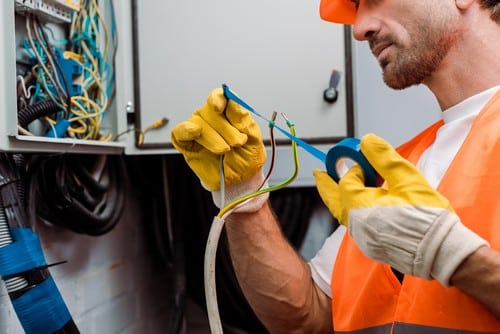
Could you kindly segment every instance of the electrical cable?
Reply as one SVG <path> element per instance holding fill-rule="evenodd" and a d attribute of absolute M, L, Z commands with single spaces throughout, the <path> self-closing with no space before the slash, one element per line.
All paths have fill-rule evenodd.
<path fill-rule="evenodd" d="M 37 18 L 36 18 L 33 23 L 35 29 L 35 33 L 37 36 L 41 36 L 41 46 L 46 45 L 47 47 L 46 52 L 49 59 L 52 59 L 52 66 L 56 65 L 53 68 L 55 75 L 55 79 L 58 80 L 60 76 L 63 80 L 66 96 L 66 104 L 67 102 L 66 117 L 70 116 L 69 115 L 71 110 L 71 101 L 70 86 L 67 78 L 58 59 L 54 54 L 51 49 L 46 32 L 45 31 Z M 40 34 L 37 32 L 40 31 Z M 56 72 L 59 71 L 59 74 Z"/>
<path fill-rule="evenodd" d="M 39 53 L 35 44 L 35 40 L 32 34 L 32 29 L 31 24 L 32 18 L 29 14 L 26 19 L 26 28 L 28 39 L 33 51 L 36 56 L 38 63 L 43 69 L 48 77 L 50 82 L 53 84 L 56 89 L 59 89 L 60 94 L 63 96 L 67 95 L 65 91 L 60 83 L 58 76 L 53 76 L 48 68 L 45 63 L 45 61 L 40 53 Z M 45 53 L 48 59 L 49 63 L 51 63 L 54 69 L 52 57 L 47 53 Z M 38 43 L 42 49 L 42 50 L 46 51 L 45 47 L 41 41 L 38 41 Z M 64 101 L 60 101 L 63 105 L 64 105 Z"/>
<path fill-rule="evenodd" d="M 271 154 L 270 165 L 268 169 L 268 171 L 263 181 L 259 187 L 258 189 L 260 189 L 267 183 L 271 176 L 273 171 L 276 158 L 276 145 L 274 133 L 274 126 L 277 115 L 277 111 L 273 111 L 271 118 L 271 122 L 267 123 L 269 124 L 269 129 L 271 148 Z M 223 203 L 223 201 L 220 202 Z"/>
<path fill-rule="evenodd" d="M 212 195 L 202 187 L 197 176 L 192 171 L 181 154 L 166 155 L 168 186 L 172 195 L 170 199 L 174 229 L 175 239 L 182 247 L 174 253 L 183 252 L 185 255 L 184 269 L 185 273 L 185 294 L 177 294 L 189 300 L 185 302 L 188 309 L 186 315 L 188 324 L 193 313 L 189 312 L 191 307 L 199 308 L 206 317 L 206 301 L 204 289 L 204 270 L 203 265 L 207 239 L 213 218 L 220 210 L 213 204 Z M 218 305 L 224 333 L 239 334 L 259 333 L 264 334 L 268 332 L 249 304 L 237 280 L 231 259 L 227 236 L 222 232 L 217 249 L 216 278 Z M 306 233 L 309 233 L 308 227 L 312 224 L 312 211 L 323 204 L 315 187 L 295 187 L 291 186 L 272 192 L 269 199 L 271 207 L 276 216 L 285 237 L 293 248 L 300 252 Z M 135 183 L 142 186 L 150 184 L 152 188 L 158 182 L 158 174 L 150 172 L 149 165 L 143 161 L 145 157 L 134 158 L 138 176 L 131 179 Z M 153 229 L 162 235 L 150 238 L 157 248 L 169 249 L 165 231 L 165 227 L 162 223 L 159 228 Z M 159 198 L 155 190 L 148 187 L 146 191 L 138 190 L 142 203 L 147 206 L 153 200 Z M 162 251 L 157 251 L 153 254 L 162 254 Z M 158 223 L 165 220 L 161 218 Z M 165 210 L 159 210 L 161 214 Z M 160 215 L 156 213 L 153 217 Z"/>
<path fill-rule="evenodd" d="M 46 116 L 52 115 L 57 113 L 61 110 L 59 105 L 57 105 L 54 101 L 50 100 L 43 100 L 31 105 L 29 105 L 25 108 L 18 111 L 18 123 L 21 128 L 27 129 L 28 125 L 35 120 L 40 118 Z"/>
<path fill-rule="evenodd" d="M 265 188 L 256 191 L 238 198 L 225 205 L 219 212 L 214 219 L 210 228 L 209 234 L 206 246 L 204 262 L 204 280 L 206 301 L 209 323 L 212 333 L 219 334 L 223 333 L 217 298 L 215 275 L 215 269 L 217 248 L 221 233 L 224 226 L 225 218 L 229 215 L 240 205 L 242 205 L 253 198 L 262 194 L 283 188 L 290 184 L 298 176 L 299 165 L 297 147 L 296 143 L 292 141 L 292 149 L 294 161 L 294 170 L 291 176 L 286 180 L 279 184 Z M 291 133 L 295 136 L 295 128 L 293 123 L 282 112 L 282 115 L 286 121 Z M 223 168 L 221 168 L 221 192 L 223 192 L 224 182 Z M 274 123 L 270 121 L 269 126 L 274 129 Z"/>
<path fill-rule="evenodd" d="M 72 155 L 66 154 L 47 157 L 35 157 L 28 170 L 30 204 L 35 206 L 31 210 L 35 212 L 44 220 L 54 225 L 66 228 L 76 233 L 99 236 L 109 232 L 117 225 L 120 220 L 125 201 L 126 187 L 123 181 L 126 177 L 125 164 L 121 155 Z"/>
<path fill-rule="evenodd" d="M 24 201 L 25 174 L 24 165 L 24 156 L 19 154 L 9 155 L 5 153 L 0 155 L 0 275 L 5 282 L 8 293 L 15 311 L 25 332 L 29 334 L 48 333 L 80 333 L 72 318 L 48 269 L 39 238 L 29 227 Z"/>
<path fill-rule="evenodd" d="M 99 3 L 95 0 L 83 0 L 81 4 L 81 10 L 73 14 L 69 26 L 67 40 L 48 41 L 50 36 L 55 39 L 54 33 L 49 26 L 41 24 L 37 16 L 30 13 L 26 16 L 26 35 L 23 41 L 24 49 L 31 58 L 31 74 L 36 80 L 34 91 L 30 94 L 32 98 L 26 98 L 30 90 L 21 83 L 19 88 L 24 89 L 24 97 L 18 99 L 18 107 L 23 109 L 28 105 L 41 101 L 50 99 L 60 106 L 60 112 L 55 115 L 46 116 L 41 118 L 47 122 L 48 130 L 44 135 L 51 137 L 70 137 L 78 139 L 89 140 L 109 141 L 113 136 L 111 132 L 102 134 L 102 123 L 111 99 L 115 97 L 115 86 L 114 65 L 117 49 L 117 39 L 114 7 L 111 1 Z M 103 16 L 99 6 L 106 6 L 106 17 Z M 25 127 L 21 126 L 20 133 L 29 134 Z"/>
<path fill-rule="evenodd" d="M 135 128 L 131 128 L 117 134 L 113 139 L 113 141 L 116 141 L 123 135 L 133 131 L 137 134 L 136 139 L 137 137 L 137 143 L 138 145 L 142 145 L 144 141 L 145 134 L 150 131 L 156 129 L 162 128 L 164 126 L 168 124 L 169 120 L 168 118 L 164 117 L 155 121 L 144 129 L 143 130 Z"/>

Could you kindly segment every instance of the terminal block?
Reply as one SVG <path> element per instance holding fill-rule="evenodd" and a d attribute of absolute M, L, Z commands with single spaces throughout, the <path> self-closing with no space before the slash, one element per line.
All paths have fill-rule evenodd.
<path fill-rule="evenodd" d="M 29 13 L 49 21 L 59 23 L 65 22 L 67 23 L 71 22 L 72 13 L 80 10 L 81 5 L 80 0 L 15 0 L 15 8 L 17 13 L 24 14 Z"/>

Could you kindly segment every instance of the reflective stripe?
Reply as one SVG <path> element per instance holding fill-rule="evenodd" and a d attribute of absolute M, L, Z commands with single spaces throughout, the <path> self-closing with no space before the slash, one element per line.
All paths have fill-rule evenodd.
<path fill-rule="evenodd" d="M 404 334 L 423 333 L 465 334 L 480 333 L 500 333 L 500 318 L 494 316 L 486 307 L 469 295 L 455 287 L 445 287 L 435 280 L 426 280 L 415 276 L 407 275 L 401 285 L 397 281 L 386 264 L 373 261 L 362 253 L 350 236 L 346 235 L 339 250 L 331 279 L 333 323 L 337 330 L 355 333 L 353 329 L 370 328 L 384 324 L 395 324 L 390 333 Z M 447 198 L 464 225 L 489 242 L 492 249 L 500 249 L 500 239 L 497 234 L 500 229 L 500 212 L 497 192 L 500 187 L 499 167 L 500 163 L 500 116 L 500 90 L 483 108 L 477 116 L 469 133 L 456 156 L 443 177 L 438 187 L 438 191 Z M 411 158 L 413 149 L 418 151 L 410 161 L 419 156 L 423 148 L 432 142 L 440 124 L 430 127 L 397 151 L 405 157 Z M 406 324 L 419 324 L 411 326 Z"/>
<path fill-rule="evenodd" d="M 388 324 L 384 325 L 363 329 L 352 331 L 340 331 L 334 330 L 335 334 L 390 334 L 391 332 L 392 324 Z"/>
<path fill-rule="evenodd" d="M 409 334 L 407 333 L 416 334 L 493 334 L 493 332 L 488 333 L 486 332 L 469 331 L 453 329 L 442 328 L 434 327 L 419 325 L 399 323 L 395 323 L 393 334 Z"/>
<path fill-rule="evenodd" d="M 419 325 L 400 323 L 395 323 L 392 332 L 391 329 L 393 326 L 392 324 L 388 324 L 375 327 L 351 331 L 335 331 L 336 334 L 410 334 L 408 333 L 415 334 L 494 334 L 494 332 L 485 332 L 469 331 L 453 329 L 442 328 Z"/>

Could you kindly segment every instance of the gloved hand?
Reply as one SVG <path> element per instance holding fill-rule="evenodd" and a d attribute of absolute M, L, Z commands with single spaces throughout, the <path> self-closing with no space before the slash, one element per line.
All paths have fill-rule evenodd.
<path fill-rule="evenodd" d="M 400 156 L 386 141 L 372 134 L 363 137 L 360 144 L 362 153 L 386 183 L 381 187 L 365 187 L 362 169 L 356 164 L 340 179 L 338 186 L 325 172 L 315 171 L 316 182 L 320 195 L 332 213 L 342 224 L 347 226 L 351 236 L 365 255 L 375 260 L 388 264 L 401 272 L 427 279 L 435 278 L 447 287 L 452 275 L 465 258 L 482 246 L 489 245 L 486 241 L 463 225 L 446 198 L 433 189 L 415 166 Z"/>
<path fill-rule="evenodd" d="M 263 143 L 260 129 L 248 111 L 233 101 L 225 99 L 222 88 L 216 88 L 209 94 L 206 104 L 194 112 L 191 118 L 175 126 L 171 134 L 171 139 L 174 146 L 184 157 L 190 167 L 200 179 L 204 188 L 211 191 L 215 203 L 219 208 L 242 195 L 255 191 L 264 181 L 262 170 L 266 157 L 266 153 Z M 238 212 L 250 212 L 258 210 L 268 198 L 267 193 L 254 198 L 239 208 Z M 223 155 L 224 189 L 225 198 L 223 204 L 220 195 L 220 159 Z"/>

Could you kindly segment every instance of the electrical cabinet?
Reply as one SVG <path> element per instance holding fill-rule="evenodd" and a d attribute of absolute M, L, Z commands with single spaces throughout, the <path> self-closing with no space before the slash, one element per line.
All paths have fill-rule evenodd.
<path fill-rule="evenodd" d="M 61 54 L 69 49 L 68 45 L 59 46 L 60 41 L 75 37 L 67 35 L 71 27 L 71 17 L 80 11 L 80 1 L 46 0 L 6 0 L 0 4 L 0 43 L 4 51 L 0 58 L 0 69 L 4 77 L 0 86 L 0 149 L 11 151 L 61 152 L 125 152 L 129 154 L 153 154 L 174 152 L 170 143 L 170 131 L 175 124 L 188 118 L 192 112 L 203 104 L 210 90 L 225 83 L 262 114 L 271 118 L 272 112 L 285 113 L 294 122 L 299 136 L 314 142 L 333 142 L 348 134 L 349 121 L 346 115 L 350 108 L 350 69 L 346 54 L 345 28 L 320 21 L 317 5 L 300 1 L 243 1 L 219 0 L 199 2 L 141 1 L 132 0 L 114 1 L 110 7 L 108 0 L 97 1 L 103 19 L 112 17 L 108 11 L 113 10 L 113 28 L 109 22 L 107 28 L 98 30 L 98 34 L 116 34 L 117 43 L 112 60 L 108 65 L 112 66 L 113 76 L 105 78 L 114 90 L 113 102 L 105 106 L 99 123 L 101 134 L 95 138 L 75 135 L 76 131 L 58 136 L 47 135 L 53 125 L 30 125 L 33 129 L 20 129 L 18 122 L 19 96 L 34 93 L 35 87 L 23 82 L 24 94 L 20 89 L 22 77 L 31 74 L 38 76 L 43 74 L 41 67 L 53 67 L 53 78 L 46 75 L 47 84 L 54 95 L 58 93 L 56 83 L 64 90 L 69 90 L 73 84 L 78 88 L 74 72 L 61 78 L 61 65 L 45 60 L 46 55 L 58 58 L 60 63 L 66 59 L 52 54 L 58 47 Z M 328 87 L 332 71 L 339 72 L 338 99 L 333 104 L 323 100 L 323 91 Z M 154 122 L 164 119 L 163 127 L 146 132 Z M 47 46 L 40 35 L 42 25 Z M 104 21 L 100 18 L 93 23 L 100 26 Z M 100 44 L 104 39 L 110 36 L 100 36 Z M 37 59 L 41 66 L 33 66 Z M 267 127 L 264 121 L 264 138 Z M 61 82 L 50 82 L 54 78 Z"/>
<path fill-rule="evenodd" d="M 174 125 L 188 118 L 194 110 L 203 105 L 209 91 L 225 83 L 263 116 L 270 118 L 274 110 L 278 113 L 277 124 L 286 129 L 286 122 L 278 115 L 283 112 L 294 124 L 298 136 L 326 150 L 340 139 L 353 134 L 353 101 L 350 51 L 351 41 L 349 28 L 324 22 L 319 18 L 318 3 L 280 0 L 271 2 L 266 1 L 218 0 L 198 2 L 190 0 L 179 2 L 166 1 L 108 0 L 95 1 L 61 0 L 7 0 L 0 3 L 0 44 L 4 50 L 0 58 L 0 71 L 4 78 L 0 82 L 0 150 L 24 152 L 55 152 L 121 154 L 165 154 L 176 153 L 170 142 L 170 133 Z M 29 99 L 36 100 L 32 94 L 43 92 L 43 87 L 47 92 L 38 100 L 51 98 L 64 91 L 72 96 L 58 101 L 67 120 L 62 120 L 63 131 L 58 131 L 60 114 L 41 117 L 28 125 L 21 126 L 19 112 Z M 88 24 L 94 24 L 95 51 L 89 60 L 84 58 L 89 51 L 81 48 L 68 57 L 66 51 L 73 51 L 80 41 L 75 35 L 74 17 L 90 3 L 98 6 L 98 17 Z M 84 86 L 95 78 L 88 68 L 98 61 L 108 66 L 111 72 L 99 78 L 98 84 L 107 95 L 107 101 L 96 109 L 88 100 L 100 104 L 101 96 L 88 96 L 95 85 Z M 332 72 L 339 75 L 334 84 L 338 98 L 332 103 L 325 101 L 323 94 L 332 82 Z M 290 140 L 277 134 L 277 142 L 283 152 L 283 162 L 290 157 Z M 258 119 L 265 139 L 269 145 L 268 123 Z M 32 81 L 30 85 L 23 78 L 43 75 L 45 82 Z M 85 113 L 80 115 L 77 101 L 86 100 Z M 82 134 L 84 130 L 93 126 L 98 128 L 93 135 Z M 114 47 L 104 59 L 104 47 Z M 99 117 L 84 124 L 96 112 Z M 152 126 L 156 122 L 162 125 L 156 128 Z"/>
<path fill-rule="evenodd" d="M 0 44 L 3 51 L 0 57 L 0 72 L 4 76 L 0 82 L 0 149 L 6 151 L 29 152 L 57 152 L 118 153 L 123 151 L 124 145 L 112 140 L 117 124 L 116 105 L 110 95 L 111 91 L 104 93 L 110 87 L 115 88 L 113 74 L 113 47 L 112 34 L 116 36 L 111 18 L 112 12 L 109 1 L 97 1 L 61 0 L 7 0 L 0 3 Z M 72 19 L 78 14 L 82 14 L 80 23 Z M 83 3 L 92 4 L 93 8 L 84 8 Z M 102 50 L 109 47 L 109 54 Z M 109 28 L 105 24 L 112 24 Z"/>
<path fill-rule="evenodd" d="M 325 152 L 341 138 L 374 131 L 399 143 L 438 115 L 426 91 L 411 89 L 394 99 L 393 94 L 382 82 L 378 66 L 366 48 L 352 42 L 350 27 L 321 21 L 318 14 L 319 1 L 311 2 L 292 0 L 263 1 L 223 0 L 174 2 L 170 1 L 106 0 L 93 1 L 67 0 L 6 0 L 0 2 L 0 72 L 4 76 L 0 83 L 0 150 L 26 152 L 58 152 L 118 154 L 177 154 L 170 142 L 170 132 L 176 124 L 190 117 L 192 112 L 203 105 L 210 90 L 225 83 L 263 116 L 270 118 L 273 112 L 284 113 L 295 125 L 297 135 Z M 47 136 L 52 130 L 41 122 L 34 122 L 26 132 L 19 128 L 19 97 L 34 93 L 34 87 L 20 86 L 21 80 L 33 66 L 33 52 L 29 53 L 27 16 L 35 17 L 43 25 L 51 45 L 58 45 L 67 38 L 73 15 L 89 2 L 98 4 L 103 20 L 97 22 L 101 44 L 106 32 L 116 38 L 113 55 L 108 61 L 113 74 L 102 81 L 113 86 L 113 95 L 103 110 L 99 122 L 100 138 L 85 138 L 81 135 Z M 279 166 L 275 170 L 274 180 L 286 178 L 292 165 L 289 140 L 277 132 Z M 309 185 L 313 183 L 311 169 L 322 168 L 321 163 L 299 149 L 302 172 L 296 185 Z M 419 105 L 421 101 L 431 106 L 432 114 L 415 122 L 399 110 Z M 325 100 L 322 93 L 330 86 L 333 71 L 340 74 L 336 87 L 338 99 L 332 104 Z M 65 88 L 80 84 L 77 70 L 66 76 L 72 79 Z M 258 118 L 265 140 L 269 144 L 268 124 Z M 403 117 L 402 125 L 395 128 L 384 117 L 394 118 Z M 284 121 L 278 115 L 277 124 L 286 128 Z M 61 46 L 61 55 L 66 50 Z"/>
<path fill-rule="evenodd" d="M 273 111 L 284 113 L 294 122 L 298 136 L 314 143 L 332 143 L 349 134 L 348 114 L 352 112 L 351 76 L 349 59 L 350 35 L 343 26 L 330 24 L 321 20 L 318 13 L 319 3 L 292 0 L 262 1 L 225 0 L 172 2 L 168 1 L 156 1 L 148 5 L 140 1 L 134 0 L 134 56 L 137 79 L 135 83 L 135 107 L 138 127 L 145 127 L 162 117 L 170 120 L 165 128 L 150 132 L 142 145 L 129 151 L 133 153 L 143 150 L 171 151 L 169 132 L 175 124 L 188 118 L 195 109 L 203 105 L 210 90 L 225 83 L 244 100 L 265 117 L 270 118 Z M 338 71 L 340 78 L 338 85 L 338 99 L 333 103 L 326 102 L 323 97 L 324 90 L 328 88 L 332 71 Z M 264 137 L 269 138 L 266 121 L 262 123 Z M 286 128 L 286 123 L 278 116 L 277 123 Z"/>
<path fill-rule="evenodd" d="M 312 2 L 292 0 L 262 1 L 225 0 L 172 2 L 164 1 L 145 2 L 133 0 L 133 45 L 135 77 L 133 115 L 136 128 L 144 128 L 160 119 L 169 119 L 163 128 L 148 132 L 142 145 L 127 145 L 126 154 L 139 154 L 161 152 L 175 152 L 170 142 L 170 130 L 178 123 L 189 118 L 192 112 L 203 105 L 209 92 L 225 83 L 259 113 L 269 119 L 274 111 L 278 112 L 277 124 L 286 129 L 286 124 L 279 114 L 284 113 L 295 125 L 297 135 L 325 152 L 339 140 L 354 134 L 351 49 L 351 28 L 322 21 L 319 16 L 319 1 Z M 277 151 L 276 162 L 271 183 L 276 183 L 288 178 L 293 171 L 293 160 L 289 140 L 276 131 Z M 294 186 L 308 186 L 314 184 L 312 169 L 325 167 L 299 147 L 300 170 Z M 323 96 L 325 89 L 329 88 L 334 71 L 341 76 L 336 86 L 338 99 L 332 103 L 327 102 Z M 268 124 L 256 117 L 268 145 L 270 136 Z"/>

